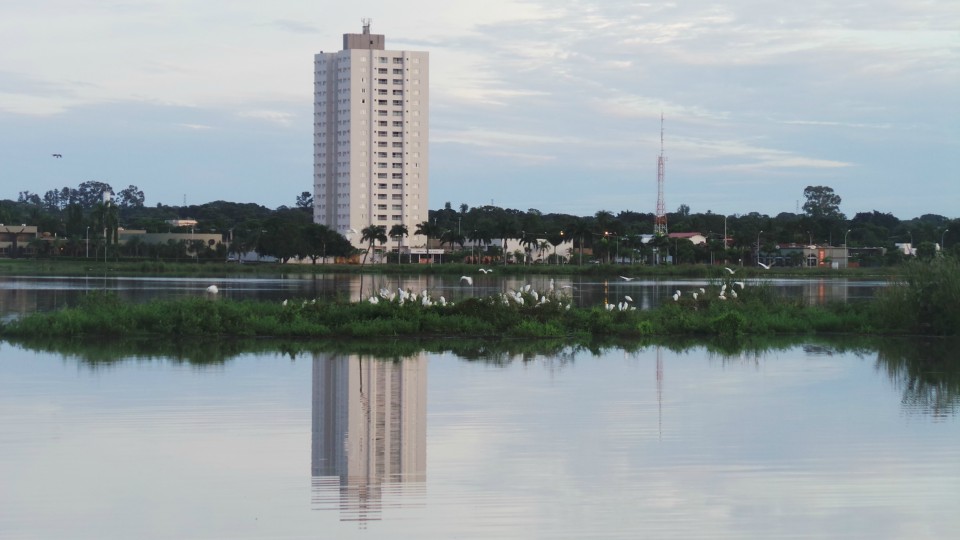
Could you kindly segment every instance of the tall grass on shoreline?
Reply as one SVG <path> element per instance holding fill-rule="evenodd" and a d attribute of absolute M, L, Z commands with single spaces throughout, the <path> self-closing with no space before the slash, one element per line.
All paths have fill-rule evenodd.
<path fill-rule="evenodd" d="M 738 287 L 729 279 L 713 283 L 696 297 L 687 293 L 654 309 L 641 312 L 627 304 L 572 308 L 569 299 L 553 290 L 540 295 L 529 289 L 485 297 L 469 298 L 455 304 L 435 302 L 411 291 L 380 291 L 373 299 L 360 302 L 301 300 L 286 303 L 239 301 L 210 297 L 155 301 L 143 304 L 126 303 L 109 293 L 90 294 L 79 306 L 54 312 L 34 314 L 0 325 L 0 336 L 68 337 L 73 336 L 197 336 L 350 339 L 494 338 L 561 339 L 583 344 L 597 337 L 640 338 L 655 336 L 696 336 L 729 339 L 747 335 L 809 334 L 920 335 L 957 335 L 960 330 L 960 270 L 952 260 L 908 267 L 901 282 L 874 302 L 813 306 L 780 297 L 769 285 Z M 724 292 L 737 289 L 739 295 L 724 296 Z"/>

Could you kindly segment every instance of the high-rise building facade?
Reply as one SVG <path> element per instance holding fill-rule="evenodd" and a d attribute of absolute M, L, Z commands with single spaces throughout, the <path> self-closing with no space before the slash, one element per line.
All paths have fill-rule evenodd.
<path fill-rule="evenodd" d="M 429 153 L 429 73 L 427 52 L 386 50 L 384 35 L 370 33 L 369 22 L 365 21 L 362 34 L 343 34 L 343 51 L 315 54 L 314 88 L 314 221 L 341 233 L 357 246 L 361 244 L 361 231 L 371 225 L 383 225 L 388 235 L 393 225 L 406 225 L 409 235 L 400 241 L 403 246 L 424 246 L 426 238 L 414 234 L 418 224 L 428 219 Z M 395 240 L 388 243 L 388 247 L 397 245 Z"/>

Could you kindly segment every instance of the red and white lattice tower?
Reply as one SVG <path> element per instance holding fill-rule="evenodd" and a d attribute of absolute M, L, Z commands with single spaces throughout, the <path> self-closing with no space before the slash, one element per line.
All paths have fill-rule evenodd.
<path fill-rule="evenodd" d="M 664 187 L 665 157 L 663 153 L 663 115 L 661 112 L 661 151 L 658 160 L 657 184 L 658 192 L 656 207 L 655 218 L 654 234 L 659 235 L 666 236 L 668 233 L 664 199 Z"/>

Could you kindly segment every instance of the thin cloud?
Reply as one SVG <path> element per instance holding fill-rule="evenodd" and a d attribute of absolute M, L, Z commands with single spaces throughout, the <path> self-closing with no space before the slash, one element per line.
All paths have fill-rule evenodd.
<path fill-rule="evenodd" d="M 211 126 L 202 124 L 184 123 L 177 124 L 177 126 L 197 131 L 208 130 L 215 129 Z"/>
<path fill-rule="evenodd" d="M 297 20 L 283 19 L 275 19 L 272 24 L 276 27 L 283 30 L 295 33 L 314 35 L 320 35 L 321 29 L 315 26 Z"/>
<path fill-rule="evenodd" d="M 236 114 L 241 118 L 260 120 L 283 126 L 290 126 L 293 122 L 295 115 L 285 112 L 266 110 L 252 110 L 250 111 L 242 111 Z"/>
<path fill-rule="evenodd" d="M 875 129 L 892 129 L 893 125 L 889 123 L 859 123 L 851 122 L 829 121 L 805 120 L 791 120 L 787 121 L 782 121 L 783 124 L 791 125 L 814 126 L 837 127 Z"/>

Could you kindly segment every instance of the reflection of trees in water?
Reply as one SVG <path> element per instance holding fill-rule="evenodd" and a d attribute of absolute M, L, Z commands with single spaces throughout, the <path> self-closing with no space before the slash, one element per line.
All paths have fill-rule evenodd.
<path fill-rule="evenodd" d="M 916 411 L 936 417 L 945 417 L 955 414 L 960 396 L 960 360 L 956 352 L 960 346 L 960 341 L 953 339 L 899 339 L 878 341 L 876 368 L 887 374 L 896 387 L 902 392 L 902 402 L 907 411 Z"/>
<path fill-rule="evenodd" d="M 199 339 L 115 338 L 89 337 L 91 338 L 72 338 L 59 340 L 26 338 L 9 339 L 10 342 L 28 349 L 59 354 L 68 357 L 76 358 L 78 362 L 93 369 L 127 361 L 150 361 L 184 363 L 198 366 L 221 365 L 240 355 L 261 352 L 283 352 L 276 343 L 262 342 L 252 339 Z"/>
<path fill-rule="evenodd" d="M 383 360 L 398 360 L 421 353 L 452 354 L 465 360 L 505 367 L 516 362 L 544 364 L 548 369 L 559 371 L 584 356 L 600 356 L 614 350 L 636 355 L 650 353 L 657 347 L 681 354 L 697 349 L 706 351 L 707 356 L 725 363 L 758 363 L 769 353 L 800 347 L 809 355 L 853 354 L 861 358 L 876 356 L 877 370 L 886 373 L 902 393 L 902 403 L 910 410 L 941 417 L 955 414 L 960 400 L 960 361 L 955 353 L 960 347 L 960 339 L 929 339 L 879 338 L 858 336 L 836 337 L 786 336 L 740 336 L 731 338 L 650 338 L 635 340 L 600 339 L 581 344 L 555 339 L 492 340 L 486 339 L 406 339 L 366 341 L 310 341 L 233 338 L 175 339 L 132 338 L 111 340 L 100 338 L 54 340 L 12 339 L 7 341 L 24 348 L 61 354 L 93 368 L 126 361 L 167 361 L 201 366 L 225 364 L 240 355 L 253 353 L 280 354 L 295 359 L 302 355 L 319 353 L 360 354 Z"/>

